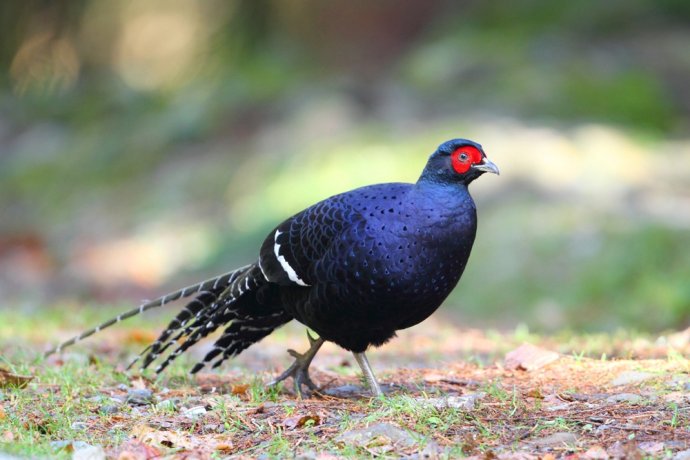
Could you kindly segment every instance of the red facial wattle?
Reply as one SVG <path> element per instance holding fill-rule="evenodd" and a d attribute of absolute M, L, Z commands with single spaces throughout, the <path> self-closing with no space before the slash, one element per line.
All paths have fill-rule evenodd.
<path fill-rule="evenodd" d="M 463 174 L 470 170 L 472 165 L 481 163 L 482 159 L 482 153 L 476 147 L 470 146 L 462 146 L 454 151 L 451 156 L 451 160 L 453 168 L 458 174 Z"/>

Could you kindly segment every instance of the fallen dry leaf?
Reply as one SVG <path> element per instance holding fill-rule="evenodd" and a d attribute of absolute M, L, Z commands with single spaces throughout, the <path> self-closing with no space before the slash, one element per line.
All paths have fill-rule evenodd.
<path fill-rule="evenodd" d="M 3 406 L 0 405 L 0 421 L 4 420 L 6 417 L 6 413 Z"/>
<path fill-rule="evenodd" d="M 0 388 L 12 387 L 23 388 L 35 377 L 32 376 L 24 376 L 11 373 L 7 368 L 0 366 Z"/>
<path fill-rule="evenodd" d="M 139 377 L 137 377 L 131 381 L 131 385 L 133 389 L 138 390 L 144 390 L 148 388 L 148 384 L 147 383 L 143 378 Z"/>
<path fill-rule="evenodd" d="M 3 433 L 2 438 L 3 442 L 9 442 L 7 443 L 14 441 L 15 437 L 14 433 L 11 431 L 8 430 Z"/>
<path fill-rule="evenodd" d="M 605 448 L 600 445 L 594 445 L 589 448 L 585 453 L 581 454 L 581 458 L 588 460 L 604 460 L 610 458 Z"/>
<path fill-rule="evenodd" d="M 437 383 L 442 381 L 447 378 L 444 375 L 436 373 L 428 373 L 424 375 L 424 381 L 428 383 Z"/>
<path fill-rule="evenodd" d="M 229 441 L 226 441 L 218 443 L 215 446 L 215 450 L 218 451 L 225 453 L 230 453 L 233 449 L 233 444 Z"/>
<path fill-rule="evenodd" d="M 238 396 L 245 395 L 249 389 L 249 385 L 247 384 L 238 384 L 232 386 L 231 391 L 232 394 Z"/>
<path fill-rule="evenodd" d="M 318 425 L 321 421 L 319 415 L 305 415 L 303 416 L 296 416 L 285 419 L 283 424 L 286 428 L 293 429 L 305 426 L 305 425 L 310 424 L 311 426 Z"/>
<path fill-rule="evenodd" d="M 128 331 L 124 341 L 128 344 L 139 345 L 146 345 L 152 342 L 157 338 L 157 334 L 150 330 L 138 329 L 133 329 Z"/>
<path fill-rule="evenodd" d="M 119 454 L 116 458 L 119 460 L 145 460 L 161 458 L 162 456 L 161 452 L 157 449 L 151 446 L 145 444 L 137 440 L 129 440 L 119 448 Z"/>
<path fill-rule="evenodd" d="M 192 441 L 180 433 L 173 431 L 159 431 L 145 424 L 135 426 L 131 431 L 130 434 L 144 444 L 156 447 L 161 446 L 168 448 L 177 448 L 192 449 L 196 447 Z"/>
<path fill-rule="evenodd" d="M 504 365 L 507 369 L 514 370 L 520 370 L 531 371 L 545 366 L 559 359 L 560 355 L 558 353 L 529 344 L 524 344 L 516 349 L 506 354 Z"/>
<path fill-rule="evenodd" d="M 534 389 L 530 389 L 525 396 L 537 399 L 544 399 L 544 396 L 540 388 L 532 388 Z"/>

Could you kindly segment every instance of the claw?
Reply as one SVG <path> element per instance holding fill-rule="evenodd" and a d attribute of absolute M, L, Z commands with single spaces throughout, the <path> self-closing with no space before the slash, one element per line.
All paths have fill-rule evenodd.
<path fill-rule="evenodd" d="M 303 355 L 289 348 L 288 353 L 296 359 L 289 368 L 268 384 L 269 387 L 275 386 L 280 382 L 287 379 L 288 377 L 292 377 L 294 383 L 295 393 L 301 398 L 303 397 L 302 388 L 303 385 L 307 386 L 312 392 L 318 392 L 318 387 L 310 378 L 308 370 L 311 363 L 314 357 L 325 341 L 321 338 L 315 339 L 307 330 L 307 334 L 310 344 L 310 348 Z"/>

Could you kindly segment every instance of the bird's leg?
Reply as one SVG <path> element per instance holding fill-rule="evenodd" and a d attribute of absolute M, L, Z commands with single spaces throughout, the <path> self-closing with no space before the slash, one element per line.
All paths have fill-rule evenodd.
<path fill-rule="evenodd" d="M 365 379 L 370 389 L 375 397 L 383 396 L 383 391 L 378 383 L 369 363 L 367 358 L 364 352 L 358 353 L 352 352 L 363 373 Z"/>
<path fill-rule="evenodd" d="M 310 343 L 310 348 L 305 353 L 301 354 L 292 349 L 288 349 L 288 353 L 295 358 L 294 363 L 278 377 L 268 384 L 272 387 L 291 376 L 293 380 L 296 394 L 301 398 L 302 396 L 302 385 L 306 385 L 311 391 L 317 391 L 318 388 L 311 379 L 308 372 L 309 367 L 313 359 L 324 342 L 322 338 L 315 339 L 307 330 L 307 336 Z"/>

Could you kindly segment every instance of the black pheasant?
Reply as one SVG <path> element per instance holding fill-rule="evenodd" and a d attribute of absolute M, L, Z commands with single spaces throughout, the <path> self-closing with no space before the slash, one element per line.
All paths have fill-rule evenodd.
<path fill-rule="evenodd" d="M 310 207 L 283 222 L 269 234 L 261 248 L 256 262 L 217 277 L 169 294 L 121 315 L 60 345 L 47 353 L 54 353 L 124 319 L 182 298 L 195 296 L 169 324 L 157 340 L 140 354 L 144 369 L 160 357 L 159 372 L 190 347 L 219 328 L 225 328 L 211 350 L 190 372 L 196 373 L 209 363 L 216 368 L 226 359 L 236 355 L 294 318 L 320 335 L 317 340 L 308 335 L 312 347 L 304 354 L 289 350 L 297 361 L 273 383 L 292 377 L 299 395 L 303 385 L 317 389 L 307 373 L 310 363 L 324 341 L 331 341 L 353 353 L 373 393 L 380 396 L 381 391 L 364 353 L 371 346 L 379 346 L 395 336 L 396 331 L 416 325 L 434 312 L 457 284 L 469 258 L 477 228 L 476 210 L 467 186 L 485 172 L 499 173 L 498 168 L 487 159 L 480 145 L 466 139 L 454 139 L 441 144 L 431 157 L 416 184 L 394 183 L 371 185 L 333 196 Z"/>

